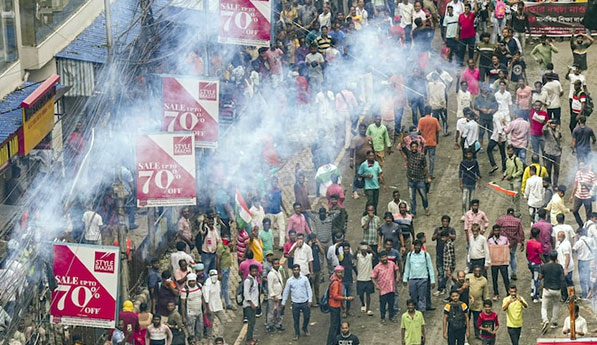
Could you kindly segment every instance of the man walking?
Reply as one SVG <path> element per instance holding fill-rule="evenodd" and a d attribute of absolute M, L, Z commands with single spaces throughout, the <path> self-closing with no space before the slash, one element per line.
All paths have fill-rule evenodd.
<path fill-rule="evenodd" d="M 412 141 L 408 151 L 404 146 L 402 150 L 407 157 L 407 162 L 406 166 L 408 183 L 411 202 L 411 214 L 416 217 L 416 194 L 418 193 L 422 200 L 423 206 L 425 210 L 425 215 L 430 215 L 427 194 L 428 189 L 425 183 L 431 183 L 431 179 L 427 165 L 425 155 L 419 152 L 419 145 L 417 141 Z"/>
<path fill-rule="evenodd" d="M 507 155 L 506 162 L 506 169 L 503 175 L 502 180 L 508 181 L 509 185 L 509 189 L 517 192 L 512 198 L 516 215 L 520 215 L 520 195 L 519 191 L 521 190 L 522 178 L 524 167 L 523 161 L 515 154 L 515 148 L 512 144 L 508 144 L 506 151 Z"/>
<path fill-rule="evenodd" d="M 335 345 L 338 334 L 340 334 L 341 311 L 342 301 L 350 301 L 355 298 L 352 296 L 344 296 L 342 280 L 344 273 L 344 267 L 340 265 L 334 269 L 334 275 L 332 275 L 329 290 L 329 301 L 328 301 L 330 309 L 330 323 L 327 341 L 327 345 Z"/>
<path fill-rule="evenodd" d="M 451 218 L 447 215 L 443 215 L 441 218 L 441 226 L 435 228 L 432 237 L 432 241 L 436 241 L 436 268 L 438 272 L 438 290 L 434 292 L 434 296 L 446 293 L 446 282 L 450 278 L 446 276 L 446 271 L 444 267 L 445 260 L 444 253 L 447 242 L 453 242 L 456 238 L 456 232 L 454 228 L 450 227 L 450 222 Z M 447 232 L 448 237 L 444 242 L 443 232 Z"/>
<path fill-rule="evenodd" d="M 487 278 L 486 267 L 491 266 L 491 259 L 487 242 L 487 239 L 483 235 L 479 234 L 480 230 L 479 224 L 475 223 L 472 225 L 471 232 L 472 232 L 469 236 L 469 249 L 468 254 L 470 261 L 470 266 L 469 270 L 476 266 L 483 267 L 483 275 Z"/>
<path fill-rule="evenodd" d="M 586 220 L 588 220 L 589 216 L 592 212 L 592 201 L 591 190 L 596 181 L 596 177 L 592 171 L 590 164 L 586 164 L 582 161 L 579 161 L 578 168 L 575 177 L 574 186 L 569 200 L 570 202 L 574 201 L 572 212 L 579 227 L 582 227 L 583 222 L 579 212 L 582 205 L 585 208 Z"/>
<path fill-rule="evenodd" d="M 528 167 L 529 169 L 531 177 L 526 181 L 526 185 L 524 191 L 524 195 L 528 201 L 529 213 L 531 217 L 531 223 L 538 221 L 537 217 L 537 213 L 539 209 L 543 207 L 544 201 L 544 196 L 543 179 L 537 175 L 537 170 L 536 166 L 532 165 Z"/>
<path fill-rule="evenodd" d="M 531 273 L 531 294 L 533 299 L 533 303 L 539 303 L 539 278 L 543 255 L 542 254 L 542 245 L 537 239 L 540 233 L 540 230 L 534 227 L 531 230 L 530 238 L 527 244 L 526 249 L 526 253 L 528 264 L 529 269 Z"/>
<path fill-rule="evenodd" d="M 418 129 L 425 140 L 425 153 L 429 158 L 429 174 L 432 180 L 434 178 L 435 152 L 438 141 L 438 136 L 441 129 L 438 119 L 432 116 L 431 109 L 428 105 L 425 109 L 426 115 L 419 120 Z"/>
<path fill-rule="evenodd" d="M 396 282 L 398 282 L 400 278 L 400 274 L 398 266 L 395 263 L 388 260 L 388 253 L 385 251 L 380 251 L 380 261 L 373 270 L 371 276 L 375 288 L 379 291 L 380 297 L 380 303 L 381 322 L 385 324 L 386 310 L 388 310 L 389 318 L 392 322 L 394 319 L 396 311 L 394 308 L 394 301 L 396 293 Z"/>
<path fill-rule="evenodd" d="M 292 269 L 293 276 L 288 279 L 284 289 L 282 298 L 281 309 L 284 309 L 290 293 L 292 304 L 292 312 L 294 324 L 295 335 L 294 340 L 298 340 L 300 335 L 300 313 L 303 312 L 303 324 L 302 329 L 306 337 L 310 335 L 308 328 L 310 317 L 310 309 L 312 302 L 312 292 L 309 280 L 306 276 L 301 275 L 301 268 L 298 264 L 294 264 Z"/>
<path fill-rule="evenodd" d="M 266 330 L 271 332 L 275 329 L 282 331 L 284 329 L 282 325 L 282 317 L 280 314 L 280 304 L 284 287 L 283 279 L 281 274 L 279 271 L 280 265 L 280 261 L 277 257 L 272 260 L 272 270 L 268 273 L 267 278 L 268 307 L 267 324 Z"/>
<path fill-rule="evenodd" d="M 365 185 L 365 193 L 367 198 L 367 202 L 366 206 L 370 205 L 374 206 L 375 213 L 377 213 L 377 208 L 379 196 L 380 183 L 384 185 L 383 172 L 381 166 L 375 159 L 376 152 L 370 150 L 367 153 L 367 160 L 361 163 L 358 172 L 358 177 L 364 179 Z"/>
<path fill-rule="evenodd" d="M 244 299 L 243 301 L 244 315 L 248 322 L 248 326 L 246 336 L 246 343 L 253 345 L 258 341 L 254 337 L 254 330 L 256 319 L 256 312 L 259 305 L 259 284 L 257 277 L 259 270 L 258 265 L 251 265 L 249 268 L 249 274 L 243 282 L 243 295 Z"/>
<path fill-rule="evenodd" d="M 403 282 L 404 286 L 408 285 L 410 297 L 417 303 L 417 310 L 423 311 L 427 310 L 426 304 L 426 300 L 428 292 L 428 280 L 431 280 L 431 288 L 435 288 L 435 276 L 430 255 L 426 252 L 421 250 L 422 244 L 419 240 L 415 240 L 413 244 L 415 249 L 407 255 L 405 263 Z"/>
<path fill-rule="evenodd" d="M 505 293 L 507 293 L 510 282 L 508 276 L 509 246 L 509 242 L 507 238 L 501 234 L 501 227 L 497 224 L 493 226 L 492 233 L 488 240 L 488 247 L 490 252 L 491 260 L 492 279 L 494 294 L 492 299 L 496 301 L 499 297 L 498 276 L 498 272 L 501 274 L 505 288 Z"/>
<path fill-rule="evenodd" d="M 564 276 L 564 271 L 562 265 L 557 262 L 558 253 L 554 250 L 549 253 L 548 258 L 549 262 L 541 266 L 539 278 L 543 280 L 543 289 L 541 309 L 542 325 L 542 333 L 544 334 L 550 325 L 550 320 L 547 316 L 550 307 L 552 316 L 551 321 L 551 328 L 557 328 L 557 321 L 559 316 L 560 300 L 560 290 Z"/>
<path fill-rule="evenodd" d="M 511 285 L 509 288 L 509 295 L 503 299 L 502 307 L 503 311 L 506 311 L 507 319 L 507 326 L 508 332 L 512 345 L 519 345 L 519 341 L 523 324 L 522 312 L 524 308 L 528 308 L 528 304 L 522 296 L 517 294 L 517 289 L 515 285 Z"/>
<path fill-rule="evenodd" d="M 400 329 L 401 327 L 401 337 L 403 345 L 421 345 L 425 340 L 425 321 L 422 312 L 415 309 L 415 301 L 411 299 L 406 300 L 407 311 L 402 315 Z"/>
<path fill-rule="evenodd" d="M 370 137 L 372 142 L 375 153 L 375 157 L 381 168 L 383 168 L 385 157 L 385 152 L 387 152 L 388 156 L 392 153 L 391 146 L 392 146 L 386 126 L 381 123 L 382 119 L 380 115 L 376 115 L 373 123 L 368 126 L 366 133 L 367 136 Z"/>
<path fill-rule="evenodd" d="M 448 340 L 448 345 L 465 345 L 465 339 L 469 337 L 470 333 L 469 312 L 468 305 L 460 300 L 460 294 L 457 289 L 453 289 L 450 293 L 450 302 L 444 306 L 443 321 L 443 338 Z"/>
<path fill-rule="evenodd" d="M 501 228 L 501 232 L 508 240 L 510 248 L 510 259 L 509 263 L 510 277 L 511 280 L 517 280 L 517 267 L 516 254 L 519 244 L 520 246 L 520 251 L 524 253 L 524 232 L 521 219 L 514 216 L 514 208 L 508 208 L 506 214 L 498 218 L 496 222 Z"/>

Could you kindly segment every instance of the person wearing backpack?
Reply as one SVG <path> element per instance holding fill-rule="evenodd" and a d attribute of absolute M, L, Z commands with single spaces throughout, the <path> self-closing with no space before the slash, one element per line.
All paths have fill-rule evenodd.
<path fill-rule="evenodd" d="M 570 122 L 569 127 L 572 133 L 573 132 L 581 116 L 587 115 L 587 110 L 588 98 L 587 94 L 582 85 L 582 81 L 577 79 L 574 83 L 574 89 L 570 103 Z"/>
<path fill-rule="evenodd" d="M 186 276 L 186 283 L 182 288 L 181 295 L 180 293 L 182 315 L 185 322 L 189 337 L 193 338 L 200 342 L 203 332 L 203 309 L 205 308 L 206 312 L 210 312 L 209 311 L 204 299 L 202 288 L 197 282 L 197 274 L 191 273 Z"/>
<path fill-rule="evenodd" d="M 443 337 L 448 340 L 448 345 L 464 345 L 470 334 L 469 324 L 468 307 L 466 303 L 460 301 L 460 294 L 457 289 L 453 289 L 450 293 L 450 302 L 444 307 L 443 326 Z"/>
<path fill-rule="evenodd" d="M 408 285 L 410 297 L 417 302 L 417 310 L 422 311 L 427 311 L 428 280 L 431 280 L 431 288 L 435 288 L 435 276 L 430 255 L 426 252 L 421 250 L 422 244 L 420 240 L 415 240 L 413 244 L 414 250 L 407 255 L 405 262 L 404 274 L 403 279 L 404 286 Z"/>
<path fill-rule="evenodd" d="M 340 333 L 342 301 L 351 301 L 355 298 L 352 296 L 344 296 L 342 279 L 344 274 L 344 266 L 339 265 L 334 268 L 334 273 L 331 278 L 328 297 L 328 302 L 330 314 L 330 323 L 327 340 L 327 345 L 336 345 L 337 337 Z"/>
<path fill-rule="evenodd" d="M 506 3 L 502 0 L 496 0 L 494 7 L 494 15 L 492 19 L 493 25 L 493 31 L 491 35 L 491 43 L 494 44 L 498 41 L 497 39 L 499 35 L 499 41 L 503 40 L 502 33 L 506 23 Z"/>

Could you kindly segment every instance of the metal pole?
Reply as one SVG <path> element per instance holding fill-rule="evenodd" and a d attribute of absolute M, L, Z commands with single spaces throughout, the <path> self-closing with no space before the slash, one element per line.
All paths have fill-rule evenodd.
<path fill-rule="evenodd" d="M 568 302 L 569 309 L 570 327 L 570 331 L 569 335 L 571 340 L 576 340 L 575 319 L 575 299 L 576 301 L 574 287 L 572 286 L 573 287 L 568 287 L 569 303 Z"/>
<path fill-rule="evenodd" d="M 278 0 L 270 0 L 270 48 L 275 46 L 275 22 L 274 17 L 276 1 Z"/>
<path fill-rule="evenodd" d="M 209 46 L 210 40 L 210 36 L 209 34 L 205 34 L 203 38 L 204 40 L 204 56 L 203 60 L 204 64 L 204 72 L 205 76 L 209 76 L 210 67 Z M 208 22 L 209 18 L 209 0 L 203 0 L 203 10 L 204 18 L 205 22 Z"/>
<path fill-rule="evenodd" d="M 149 208 L 147 214 L 148 231 L 147 238 L 148 236 L 149 248 L 149 256 L 153 258 L 153 256 L 155 252 L 155 234 L 156 230 L 155 221 L 155 209 L 156 208 L 153 207 Z"/>
<path fill-rule="evenodd" d="M 110 0 L 104 0 L 105 13 L 106 31 L 106 40 L 108 56 L 108 62 L 112 62 L 112 56 L 113 40 L 112 36 L 111 19 Z"/>

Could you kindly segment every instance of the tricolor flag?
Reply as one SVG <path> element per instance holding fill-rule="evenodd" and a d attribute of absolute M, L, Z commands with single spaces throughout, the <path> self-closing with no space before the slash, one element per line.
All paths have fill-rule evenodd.
<path fill-rule="evenodd" d="M 240 192 L 237 187 L 235 195 L 235 210 L 237 226 L 238 230 L 245 228 L 250 224 L 252 219 L 252 215 Z"/>
<path fill-rule="evenodd" d="M 518 192 L 517 191 L 513 191 L 499 186 L 496 182 L 489 182 L 488 185 L 498 191 L 512 197 L 516 196 Z"/>

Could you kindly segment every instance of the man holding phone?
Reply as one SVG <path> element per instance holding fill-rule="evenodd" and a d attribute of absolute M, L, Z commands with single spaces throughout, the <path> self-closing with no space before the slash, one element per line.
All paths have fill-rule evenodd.
<path fill-rule="evenodd" d="M 515 285 L 510 285 L 509 290 L 509 295 L 503 299 L 502 309 L 507 312 L 507 326 L 508 332 L 512 345 L 518 345 L 523 324 L 522 312 L 524 308 L 528 308 L 528 304 L 523 297 L 517 294 L 517 289 Z"/>

